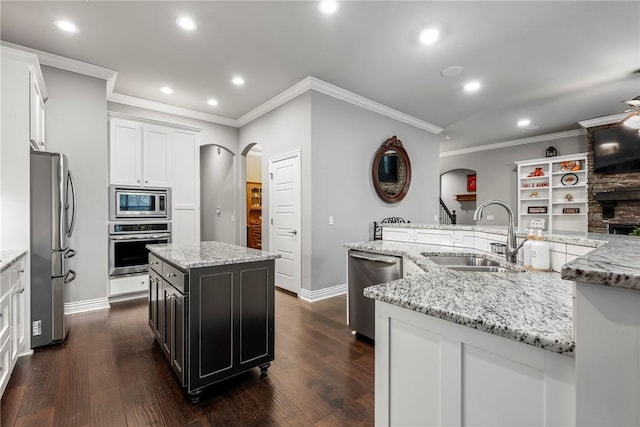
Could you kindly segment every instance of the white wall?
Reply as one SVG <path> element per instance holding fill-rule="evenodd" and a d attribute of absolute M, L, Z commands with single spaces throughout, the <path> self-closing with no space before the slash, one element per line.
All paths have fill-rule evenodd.
<path fill-rule="evenodd" d="M 371 223 L 390 216 L 399 216 L 416 223 L 435 223 L 434 218 L 439 212 L 438 136 L 317 92 L 312 92 L 312 144 L 311 158 L 312 180 L 311 221 L 313 241 L 311 251 L 312 283 L 311 291 L 345 283 L 346 265 L 345 249 L 341 245 L 346 242 L 369 240 Z M 380 199 L 375 191 L 371 178 L 372 161 L 381 143 L 394 135 L 401 140 L 409 156 L 412 167 L 412 180 L 406 198 L 397 204 L 386 203 Z M 334 225 L 329 225 L 329 216 L 334 216 Z"/>
<path fill-rule="evenodd" d="M 565 155 L 586 152 L 587 148 L 587 141 L 586 134 L 576 136 L 505 148 L 444 157 L 440 157 L 440 173 L 459 168 L 463 168 L 476 170 L 478 186 L 477 195 L 477 204 L 493 199 L 503 200 L 511 206 L 517 217 L 517 194 L 516 161 L 540 158 L 544 157 L 545 149 L 551 145 L 555 146 L 561 155 Z M 483 215 L 484 219 L 477 224 L 496 225 L 507 225 L 507 215 L 505 210 L 497 206 L 489 206 Z M 495 221 L 486 220 L 486 215 L 495 215 Z"/>
<path fill-rule="evenodd" d="M 235 184 L 236 173 L 235 162 L 236 156 L 228 150 L 216 145 L 200 146 L 200 169 L 201 241 L 207 241 L 214 240 L 234 244 L 236 243 L 236 235 L 234 226 L 237 194 Z M 218 207 L 221 214 L 216 213 Z M 239 211 L 242 216 L 243 211 Z"/>
<path fill-rule="evenodd" d="M 108 153 L 107 144 L 106 81 L 50 67 L 42 67 L 43 74 L 49 97 L 46 107 L 46 125 L 47 151 L 61 152 L 67 155 L 76 182 L 78 203 L 77 210 L 77 222 L 71 242 L 71 247 L 77 251 L 76 257 L 71 260 L 71 268 L 77 272 L 77 279 L 67 286 L 66 303 L 108 297 L 108 244 L 107 231 L 108 209 L 107 199 L 108 177 L 107 163 Z"/>
<path fill-rule="evenodd" d="M 467 175 L 476 173 L 476 171 L 468 169 L 456 169 L 451 171 L 446 172 L 440 176 L 440 196 L 447 207 L 451 211 L 455 210 L 457 218 L 457 224 L 466 225 L 474 225 L 473 215 L 476 208 L 476 201 L 457 201 L 455 195 L 464 194 L 469 194 L 467 191 Z"/>

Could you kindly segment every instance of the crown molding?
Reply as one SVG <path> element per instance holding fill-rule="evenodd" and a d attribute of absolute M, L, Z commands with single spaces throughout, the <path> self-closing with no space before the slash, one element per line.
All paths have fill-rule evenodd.
<path fill-rule="evenodd" d="M 172 127 L 170 128 L 184 130 L 194 132 L 200 132 L 203 130 L 201 128 L 189 126 L 169 121 L 163 120 L 158 120 L 150 119 L 134 115 L 123 113 L 111 111 L 107 111 L 107 116 L 110 120 L 112 118 L 117 119 L 132 120 L 137 122 L 141 122 L 159 126 Z"/>
<path fill-rule="evenodd" d="M 100 79 L 108 80 L 118 73 L 114 70 L 65 57 L 57 55 L 47 52 L 15 44 L 2 41 L 2 45 L 34 54 L 38 57 L 40 64 L 81 74 Z"/>
<path fill-rule="evenodd" d="M 439 157 L 447 157 L 477 152 L 511 147 L 546 141 L 554 140 L 586 134 L 585 129 L 577 129 L 572 130 L 537 136 L 508 141 L 501 142 L 478 146 L 471 147 L 455 150 L 441 152 Z"/>
<path fill-rule="evenodd" d="M 327 82 L 313 77 L 307 77 L 310 81 L 311 85 L 311 89 L 321 93 L 379 114 L 420 129 L 436 134 L 440 134 L 444 129 L 433 124 L 389 107 L 367 98 L 349 91 Z"/>
<path fill-rule="evenodd" d="M 184 108 L 172 105 L 157 102 L 118 93 L 112 93 L 107 96 L 107 101 L 156 111 L 190 118 L 219 124 L 238 128 L 236 120 Z"/>
<path fill-rule="evenodd" d="M 0 46 L 2 52 L 2 56 L 15 59 L 22 62 L 29 64 L 32 73 L 39 87 L 42 97 L 45 102 L 48 98 L 48 94 L 42 73 L 38 56 L 34 53 L 21 50 L 18 45 L 12 45 L 1 41 Z"/>
<path fill-rule="evenodd" d="M 622 120 L 626 117 L 627 113 L 618 114 L 600 117 L 586 120 L 577 122 L 585 129 L 587 128 L 604 125 L 620 122 Z"/>

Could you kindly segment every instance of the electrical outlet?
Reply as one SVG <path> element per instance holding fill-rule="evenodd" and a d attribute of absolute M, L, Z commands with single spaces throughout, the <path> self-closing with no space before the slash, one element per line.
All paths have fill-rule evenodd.
<path fill-rule="evenodd" d="M 435 215 L 434 217 L 434 221 L 437 221 L 435 222 L 439 221 L 439 219 L 438 215 Z"/>
<path fill-rule="evenodd" d="M 329 225 L 333 225 L 334 223 L 334 218 L 333 216 L 329 216 Z"/>
<path fill-rule="evenodd" d="M 230 220 L 231 218 L 231 222 L 234 222 L 235 220 L 234 214 L 233 216 L 232 214 Z"/>
<path fill-rule="evenodd" d="M 493 221 L 494 219 L 494 215 L 487 215 L 486 219 L 489 221 Z"/>

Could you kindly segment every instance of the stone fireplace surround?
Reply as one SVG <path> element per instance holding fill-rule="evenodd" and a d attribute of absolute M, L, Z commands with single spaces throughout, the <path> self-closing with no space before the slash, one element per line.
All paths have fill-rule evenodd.
<path fill-rule="evenodd" d="M 588 128 L 588 206 L 588 231 L 595 232 L 607 233 L 609 229 L 609 224 L 635 226 L 640 225 L 640 172 L 595 174 L 593 166 L 594 162 L 593 155 L 593 130 L 614 127 L 618 123 Z"/>

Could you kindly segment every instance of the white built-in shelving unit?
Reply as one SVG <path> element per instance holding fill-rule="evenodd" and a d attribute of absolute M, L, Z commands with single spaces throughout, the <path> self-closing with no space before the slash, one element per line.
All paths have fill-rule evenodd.
<path fill-rule="evenodd" d="M 518 192 L 518 224 L 521 229 L 529 228 L 531 221 L 535 219 L 545 219 L 545 230 L 556 231 L 587 231 L 588 200 L 587 195 L 587 157 L 586 152 L 570 155 L 535 159 L 517 162 Z"/>

